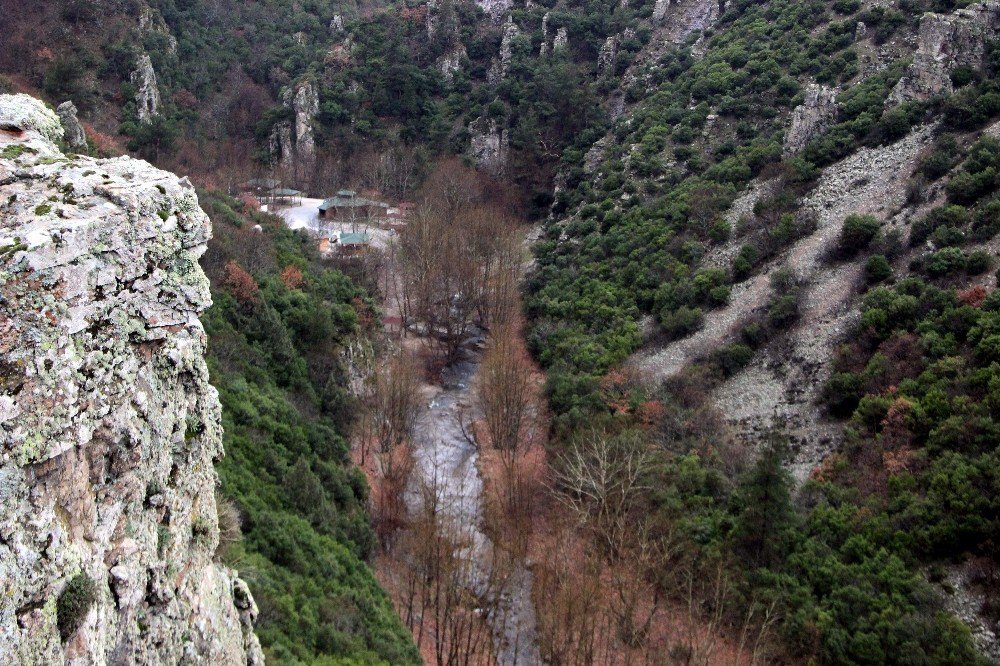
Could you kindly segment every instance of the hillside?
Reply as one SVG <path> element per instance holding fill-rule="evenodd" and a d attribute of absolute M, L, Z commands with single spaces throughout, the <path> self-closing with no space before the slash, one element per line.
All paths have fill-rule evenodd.
<path fill-rule="evenodd" d="M 332 656 L 399 663 L 416 658 L 389 600 L 425 651 L 424 616 L 394 590 L 380 591 L 364 560 L 387 586 L 427 553 L 411 540 L 422 526 L 412 479 L 396 487 L 363 460 L 368 411 L 415 406 L 368 404 L 407 362 L 419 367 L 420 382 L 406 379 L 414 395 L 457 392 L 455 449 L 474 445 L 476 539 L 508 545 L 534 590 L 530 649 L 548 663 L 645 663 L 661 651 L 675 661 L 775 663 L 983 663 L 1000 659 L 1000 610 L 992 592 L 1000 580 L 1000 441 L 995 323 L 1000 249 L 1000 4 L 995 0 L 563 0 L 294 1 L 112 0 L 37 4 L 0 0 L 0 27 L 15 37 L 0 51 L 0 89 L 39 93 L 54 106 L 72 99 L 90 141 L 76 149 L 91 156 L 128 152 L 193 176 L 217 231 L 204 260 L 216 305 L 205 316 L 212 381 L 220 390 L 228 456 L 218 468 L 223 490 L 244 517 L 245 540 L 231 548 L 263 611 L 256 628 L 270 660 L 295 664 Z M 320 199 L 348 187 L 388 201 L 415 201 L 410 228 L 371 262 L 324 261 L 309 241 L 231 196 L 250 178 L 270 178 Z M 520 488 L 530 509 L 490 497 L 502 485 L 477 434 L 480 353 L 513 329 L 544 375 L 544 400 L 528 408 L 548 430 L 514 452 L 506 469 L 535 464 Z M 531 242 L 521 299 L 504 294 L 524 316 L 500 326 L 485 311 L 514 259 L 510 226 L 520 221 Z M 401 425 L 384 455 L 432 455 L 440 444 L 416 417 Z M 485 642 L 462 657 L 518 653 L 518 637 L 486 616 L 490 631 L 461 626 Z M 361 391 L 345 351 L 362 338 L 386 357 Z M 475 617 L 505 594 L 466 588 L 450 619 Z M 385 529 L 385 487 L 407 494 L 409 517 Z M 452 545 L 450 555 L 460 562 L 487 551 Z M 435 633 L 437 658 L 456 647 Z"/>

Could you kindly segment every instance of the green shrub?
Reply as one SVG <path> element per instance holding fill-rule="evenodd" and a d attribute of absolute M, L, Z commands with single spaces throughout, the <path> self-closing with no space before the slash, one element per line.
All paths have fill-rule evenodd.
<path fill-rule="evenodd" d="M 852 214 L 846 218 L 841 231 L 838 244 L 841 255 L 850 257 L 869 247 L 878 236 L 881 229 L 881 221 L 870 215 L 864 215 Z"/>
<path fill-rule="evenodd" d="M 668 336 L 674 339 L 684 337 L 698 330 L 703 325 L 704 317 L 702 309 L 683 306 L 676 310 L 664 312 L 661 316 L 661 325 Z"/>
<path fill-rule="evenodd" d="M 979 275 L 988 271 L 992 265 L 993 260 L 990 254 L 982 250 L 975 250 L 966 257 L 965 271 L 971 275 Z"/>
<path fill-rule="evenodd" d="M 927 258 L 925 265 L 927 273 L 933 277 L 938 277 L 965 270 L 967 265 L 967 258 L 964 252 L 960 248 L 954 247 L 948 247 L 933 253 Z"/>
<path fill-rule="evenodd" d="M 774 298 L 768 303 L 767 318 L 768 326 L 773 329 L 782 329 L 786 328 L 792 324 L 798 319 L 799 313 L 799 297 L 797 293 L 787 293 Z"/>
<path fill-rule="evenodd" d="M 928 239 L 932 233 L 940 227 L 949 226 L 955 228 L 961 228 L 967 224 L 969 217 L 968 212 L 965 207 L 956 205 L 946 205 L 935 208 L 912 225 L 910 237 L 910 245 L 914 246 Z"/>
<path fill-rule="evenodd" d="M 753 349 L 757 349 L 765 343 L 767 339 L 767 332 L 763 326 L 758 322 L 752 322 L 741 329 L 740 335 L 744 342 Z"/>
<path fill-rule="evenodd" d="M 972 228 L 972 236 L 977 240 L 983 241 L 993 238 L 1000 230 L 1000 200 L 992 200 L 979 208 L 976 212 Z"/>
<path fill-rule="evenodd" d="M 851 415 L 857 407 L 860 400 L 864 393 L 864 387 L 862 379 L 858 374 L 849 373 L 834 373 L 824 386 L 822 392 L 823 402 L 834 416 L 845 418 Z"/>
<path fill-rule="evenodd" d="M 753 245 L 743 245 L 734 260 L 732 269 L 734 281 L 739 282 L 748 278 L 753 271 L 759 260 L 759 252 Z"/>
<path fill-rule="evenodd" d="M 860 9 L 861 5 L 860 0 L 836 0 L 833 5 L 833 8 L 837 13 L 846 15 L 855 13 Z"/>
<path fill-rule="evenodd" d="M 865 267 L 865 279 L 868 284 L 874 284 L 888 279 L 892 274 L 892 269 L 890 264 L 885 255 L 874 255 L 867 260 Z"/>
<path fill-rule="evenodd" d="M 755 352 L 747 345 L 740 343 L 734 343 L 722 347 L 718 349 L 713 353 L 712 360 L 721 370 L 726 377 L 730 376 L 735 374 L 748 365 L 752 360 Z"/>
<path fill-rule="evenodd" d="M 57 624 L 61 638 L 65 641 L 71 637 L 80 628 L 96 598 L 96 585 L 94 581 L 88 574 L 82 572 L 71 578 L 58 597 L 56 606 L 57 618 Z"/>

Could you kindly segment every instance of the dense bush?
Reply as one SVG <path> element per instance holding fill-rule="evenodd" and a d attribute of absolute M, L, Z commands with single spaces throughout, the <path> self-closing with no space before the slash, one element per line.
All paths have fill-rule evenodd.
<path fill-rule="evenodd" d="M 847 217 L 844 221 L 838 241 L 838 248 L 843 256 L 850 257 L 869 247 L 879 235 L 882 225 L 881 221 L 870 215 L 858 215 L 854 214 Z"/>
<path fill-rule="evenodd" d="M 888 279 L 892 274 L 892 268 L 887 258 L 883 255 L 874 255 L 868 259 L 865 265 L 865 278 L 867 283 L 874 284 Z"/>
<path fill-rule="evenodd" d="M 81 572 L 70 579 L 57 599 L 56 608 L 56 614 L 57 624 L 61 638 L 66 641 L 80 628 L 96 598 L 96 583 L 88 574 Z"/>

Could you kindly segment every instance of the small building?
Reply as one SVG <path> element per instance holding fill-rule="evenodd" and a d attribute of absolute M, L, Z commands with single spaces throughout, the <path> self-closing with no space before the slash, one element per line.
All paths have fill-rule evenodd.
<path fill-rule="evenodd" d="M 321 237 L 318 242 L 319 253 L 326 255 L 334 252 L 339 255 L 354 256 L 366 253 L 371 246 L 372 238 L 367 232 L 344 232 L 336 231 L 332 235 Z"/>
<path fill-rule="evenodd" d="M 400 202 L 397 206 L 387 209 L 383 227 L 389 230 L 398 233 L 405 229 L 416 206 L 410 202 Z"/>
<path fill-rule="evenodd" d="M 371 237 L 367 232 L 351 233 L 344 233 L 339 236 L 339 242 L 335 245 L 338 253 L 346 255 L 355 255 L 364 253 L 371 247 Z"/>
<path fill-rule="evenodd" d="M 269 192 L 269 198 L 271 202 L 281 205 L 295 205 L 299 203 L 303 195 L 301 191 L 293 189 L 283 188 L 275 188 Z"/>
<path fill-rule="evenodd" d="M 389 204 L 360 196 L 354 190 L 340 190 L 334 197 L 324 200 L 318 207 L 320 218 L 345 223 L 355 223 L 359 222 L 376 223 L 384 219 Z"/>

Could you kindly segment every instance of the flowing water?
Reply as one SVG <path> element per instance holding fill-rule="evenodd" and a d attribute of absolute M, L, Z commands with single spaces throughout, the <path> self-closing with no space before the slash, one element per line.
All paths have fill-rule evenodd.
<path fill-rule="evenodd" d="M 470 559 L 468 588 L 481 598 L 489 598 L 497 610 L 488 618 L 498 663 L 502 666 L 527 666 L 541 663 L 535 638 L 535 617 L 531 599 L 532 575 L 520 562 L 501 571 L 494 567 L 494 546 L 483 530 L 483 484 L 477 469 L 478 451 L 463 429 L 462 424 L 472 406 L 472 382 L 481 360 L 476 352 L 468 351 L 463 360 L 446 369 L 443 374 L 442 389 L 423 410 L 417 423 L 414 454 L 416 465 L 407 500 L 412 511 L 419 510 L 429 487 L 435 492 L 442 514 L 462 536 L 468 550 L 462 554 Z"/>

